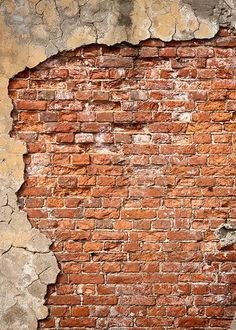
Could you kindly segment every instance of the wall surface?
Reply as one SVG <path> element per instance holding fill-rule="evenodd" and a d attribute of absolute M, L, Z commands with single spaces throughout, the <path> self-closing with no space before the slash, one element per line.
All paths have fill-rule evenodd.
<path fill-rule="evenodd" d="M 148 40 L 135 47 L 124 45 L 112 47 L 94 45 L 67 52 L 48 60 L 34 69 L 24 71 L 10 81 L 9 90 L 14 103 L 12 137 L 25 142 L 28 151 L 24 158 L 26 166 L 25 182 L 18 195 L 21 207 L 28 213 L 31 224 L 54 242 L 52 249 L 60 265 L 61 273 L 55 286 L 49 291 L 47 303 L 50 309 L 49 318 L 39 324 L 41 328 L 143 329 L 155 327 L 159 329 L 216 329 L 229 329 L 234 315 L 233 300 L 234 266 L 236 255 L 231 247 L 220 252 L 215 230 L 226 222 L 230 225 L 235 221 L 235 122 L 236 96 L 235 67 L 236 61 L 235 48 L 225 44 L 225 37 L 219 36 L 210 41 L 171 42 L 167 43 L 157 40 Z"/>
<path fill-rule="evenodd" d="M 9 137 L 12 124 L 10 113 L 12 109 L 12 104 L 8 94 L 8 87 L 9 79 L 27 67 L 31 68 L 60 51 L 72 49 L 85 44 L 97 43 L 110 45 L 124 41 L 135 43 L 148 38 L 159 38 L 166 41 L 173 40 L 188 40 L 194 38 L 204 39 L 214 37 L 220 26 L 235 27 L 235 11 L 236 5 L 234 0 L 220 1 L 159 1 L 155 0 L 137 1 L 56 0 L 26 1 L 1 0 L 0 5 L 1 39 L 0 56 L 0 87 L 1 91 L 0 132 L 0 205 L 1 209 L 0 220 L 1 242 L 0 241 L 1 262 L 0 279 L 1 283 L 0 290 L 1 303 L 0 324 L 0 329 L 37 329 L 37 319 L 43 319 L 47 314 L 47 309 L 43 304 L 48 284 L 55 282 L 58 271 L 57 263 L 54 255 L 49 249 L 51 242 L 45 235 L 29 223 L 25 212 L 19 210 L 15 193 L 19 190 L 24 180 L 24 165 L 22 156 L 27 150 L 22 143 Z M 223 245 L 233 244 L 235 237 L 230 222 L 218 230 L 218 237 Z M 226 36 L 216 45 L 235 47 L 235 38 L 231 36 Z M 230 254 L 224 252 L 225 259 Z M 156 51 L 148 55 L 153 57 Z M 224 62 L 231 63 L 231 59 Z M 131 59 L 126 63 L 133 63 Z M 221 61 L 217 60 L 220 67 Z"/>

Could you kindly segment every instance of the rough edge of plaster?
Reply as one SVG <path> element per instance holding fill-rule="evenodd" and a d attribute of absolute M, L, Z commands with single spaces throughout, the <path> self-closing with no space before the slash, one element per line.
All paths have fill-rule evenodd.
<path fill-rule="evenodd" d="M 210 1 L 205 5 L 203 0 L 162 1 L 150 0 L 132 0 L 128 2 L 123 0 L 106 1 L 88 0 L 26 0 L 16 5 L 13 0 L 0 0 L 0 26 L 1 34 L 0 44 L 0 89 L 1 93 L 0 132 L 0 205 L 1 209 L 0 222 L 1 241 L 0 247 L 0 296 L 5 298 L 1 301 L 0 322 L 0 330 L 10 330 L 16 327 L 20 330 L 37 329 L 37 320 L 45 318 L 48 313 L 47 309 L 43 304 L 48 284 L 55 282 L 59 271 L 55 257 L 49 249 L 51 242 L 47 239 L 37 230 L 32 228 L 25 213 L 18 209 L 16 194 L 24 180 L 23 176 L 24 170 L 23 155 L 26 151 L 25 146 L 20 142 L 10 138 L 9 134 L 12 124 L 10 113 L 12 109 L 11 101 L 8 96 L 8 87 L 9 79 L 27 67 L 32 68 L 60 51 L 69 50 L 93 43 L 112 45 L 125 41 L 134 44 L 149 38 L 158 38 L 164 41 L 177 40 L 189 40 L 194 38 L 205 39 L 214 37 L 218 31 L 220 26 L 227 26 L 236 27 L 236 0 L 224 0 Z"/>

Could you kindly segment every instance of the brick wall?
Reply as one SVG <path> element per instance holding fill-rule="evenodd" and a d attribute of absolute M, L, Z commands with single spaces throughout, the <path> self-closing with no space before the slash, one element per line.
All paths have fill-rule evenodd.
<path fill-rule="evenodd" d="M 215 235 L 215 230 L 223 223 L 235 219 L 235 158 L 233 146 L 235 141 L 236 86 L 235 73 L 235 39 L 223 29 L 216 38 L 210 41 L 197 41 L 164 43 L 157 40 L 148 40 L 137 46 L 122 45 L 115 47 L 93 45 L 57 55 L 31 70 L 26 70 L 18 75 L 10 82 L 9 91 L 14 103 L 12 136 L 26 143 L 28 151 L 24 158 L 26 166 L 24 184 L 18 194 L 21 207 L 26 211 L 32 224 L 53 240 L 52 248 L 57 258 L 61 271 L 56 285 L 49 287 L 47 301 L 50 311 L 49 317 L 39 323 L 39 329 L 161 329 L 229 329 L 235 310 L 232 306 L 234 275 L 232 262 L 236 260 L 232 247 L 221 249 Z"/>

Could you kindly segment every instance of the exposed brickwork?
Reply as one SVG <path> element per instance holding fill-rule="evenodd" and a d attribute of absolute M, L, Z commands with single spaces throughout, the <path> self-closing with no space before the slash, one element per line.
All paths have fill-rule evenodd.
<path fill-rule="evenodd" d="M 19 200 L 23 209 L 27 211 L 31 223 L 54 241 L 52 248 L 56 255 L 61 269 L 57 284 L 49 289 L 47 302 L 50 308 L 50 314 L 47 320 L 40 322 L 39 329 L 166 329 L 229 329 L 235 310 L 232 306 L 234 282 L 233 263 L 236 259 L 232 247 L 221 251 L 214 232 L 219 225 L 235 218 L 235 135 L 236 88 L 235 71 L 235 39 L 222 30 L 220 36 L 211 41 L 172 42 L 165 44 L 157 40 L 148 40 L 135 47 L 124 45 L 115 47 L 91 46 L 64 53 L 48 60 L 34 69 L 22 72 L 10 82 L 9 90 L 15 106 L 13 136 L 27 143 L 28 152 L 25 156 L 26 171 L 25 183 L 19 193 Z"/>

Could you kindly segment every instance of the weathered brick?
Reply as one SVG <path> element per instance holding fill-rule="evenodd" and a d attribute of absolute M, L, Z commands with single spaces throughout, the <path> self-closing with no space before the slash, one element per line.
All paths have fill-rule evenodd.
<path fill-rule="evenodd" d="M 161 48 L 159 51 L 159 56 L 162 57 L 170 58 L 172 57 L 176 57 L 176 54 L 177 52 L 175 47 L 163 47 L 165 48 Z"/>
<path fill-rule="evenodd" d="M 94 328 L 94 327 L 96 323 L 96 319 L 92 318 L 86 318 L 80 317 L 78 318 L 66 318 L 62 319 L 60 323 L 61 327 L 67 327 L 71 328 L 76 327 L 82 328 L 86 327 L 90 328 Z"/>
<path fill-rule="evenodd" d="M 187 47 L 178 47 L 177 50 L 177 56 L 182 57 L 194 57 L 195 55 L 195 48 Z"/>
<path fill-rule="evenodd" d="M 99 284 L 104 283 L 104 277 L 103 275 L 93 274 L 77 275 L 77 274 L 75 275 L 70 275 L 70 279 L 72 283 L 81 284 Z"/>
<path fill-rule="evenodd" d="M 179 319 L 178 326 L 181 327 L 199 327 L 206 327 L 208 323 L 208 320 L 203 318 L 197 317 L 187 317 Z"/>
<path fill-rule="evenodd" d="M 36 110 L 43 111 L 41 110 L 46 110 L 47 106 L 47 102 L 45 101 L 40 101 L 22 100 L 18 100 L 17 103 L 17 108 L 20 110 L 32 110 L 32 111 Z"/>
<path fill-rule="evenodd" d="M 90 164 L 90 159 L 89 155 L 85 154 L 74 154 L 76 155 L 72 155 L 72 164 L 77 165 L 86 165 Z"/>

